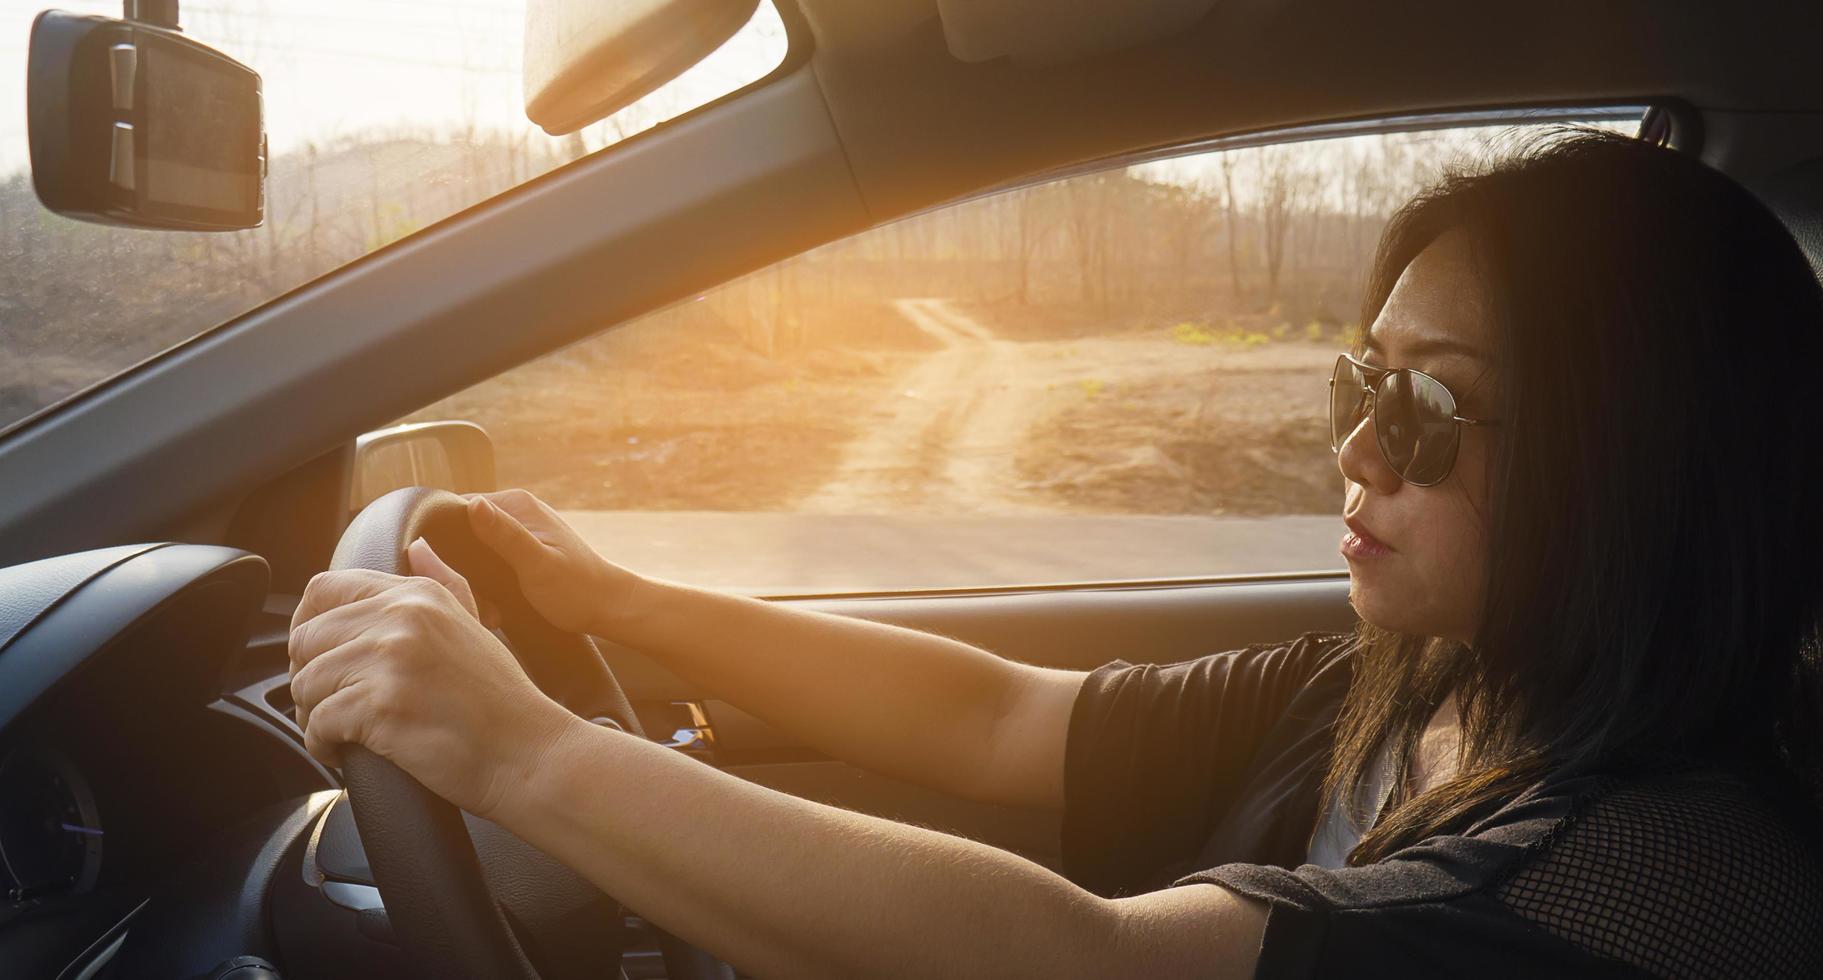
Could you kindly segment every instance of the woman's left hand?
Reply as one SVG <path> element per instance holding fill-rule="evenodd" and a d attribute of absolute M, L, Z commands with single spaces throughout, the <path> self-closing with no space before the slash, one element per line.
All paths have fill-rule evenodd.
<path fill-rule="evenodd" d="M 419 540 L 410 549 L 414 578 L 355 569 L 321 573 L 311 580 L 293 617 L 289 647 L 292 691 L 308 751 L 326 765 L 340 765 L 342 745 L 359 743 L 392 762 L 437 794 L 476 816 L 489 817 L 577 719 L 537 689 L 511 654 L 479 621 L 470 586 Z"/>

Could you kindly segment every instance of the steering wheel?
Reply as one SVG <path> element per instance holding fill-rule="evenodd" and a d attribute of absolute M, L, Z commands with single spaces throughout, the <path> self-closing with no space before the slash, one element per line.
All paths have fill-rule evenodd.
<path fill-rule="evenodd" d="M 343 772 L 356 825 L 393 930 L 420 974 L 458 980 L 578 980 L 618 969 L 621 927 L 619 906 L 572 870 L 496 826 L 464 814 L 390 762 L 360 746 L 345 749 Z M 409 574 L 405 548 L 420 536 L 469 581 L 478 601 L 485 599 L 499 607 L 502 635 L 532 679 L 548 695 L 584 718 L 609 720 L 629 733 L 644 737 L 639 722 L 592 639 L 555 628 L 526 601 L 509 566 L 471 533 L 463 498 L 441 490 L 405 488 L 376 499 L 353 520 L 338 543 L 330 568 Z M 526 915 L 512 916 L 515 906 L 522 910 L 557 909 L 560 913 L 542 929 Z M 476 851 L 476 838 L 490 858 L 485 869 Z M 496 889 L 508 910 L 495 903 Z"/>

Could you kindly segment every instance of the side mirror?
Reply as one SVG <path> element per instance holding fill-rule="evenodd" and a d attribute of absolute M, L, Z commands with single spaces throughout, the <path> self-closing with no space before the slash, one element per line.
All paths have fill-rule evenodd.
<path fill-rule="evenodd" d="M 158 229 L 229 230 L 257 227 L 263 220 L 266 149 L 260 76 L 245 65 L 170 28 L 149 23 L 45 11 L 33 22 L 27 70 L 28 132 L 34 185 L 41 203 L 58 214 L 87 221 Z"/>
<path fill-rule="evenodd" d="M 432 487 L 458 493 L 485 492 L 496 489 L 495 462 L 491 439 L 481 426 L 468 421 L 438 421 L 402 425 L 365 434 L 357 439 L 350 490 L 349 513 L 357 513 L 374 500 L 394 490 L 416 486 Z"/>

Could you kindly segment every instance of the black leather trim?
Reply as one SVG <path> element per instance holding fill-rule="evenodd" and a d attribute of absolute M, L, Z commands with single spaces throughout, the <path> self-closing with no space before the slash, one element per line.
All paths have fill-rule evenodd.
<path fill-rule="evenodd" d="M 130 656 L 145 653 L 119 641 L 166 612 L 197 619 L 190 627 L 194 656 L 162 667 L 164 681 L 190 688 L 190 695 L 204 702 L 216 695 L 221 662 L 245 643 L 247 625 L 266 591 L 268 576 L 265 560 L 237 549 L 200 545 L 140 545 L 56 558 L 0 570 L 0 595 L 15 589 L 31 597 L 23 601 L 8 595 L 23 610 L 38 610 L 0 652 L 0 730 L 8 726 L 92 660 L 115 648 Z M 196 606 L 179 608 L 173 604 L 190 602 Z"/>
<path fill-rule="evenodd" d="M 54 557 L 0 569 L 0 650 L 65 597 L 96 576 L 121 562 L 163 545 L 143 544 L 104 549 Z"/>

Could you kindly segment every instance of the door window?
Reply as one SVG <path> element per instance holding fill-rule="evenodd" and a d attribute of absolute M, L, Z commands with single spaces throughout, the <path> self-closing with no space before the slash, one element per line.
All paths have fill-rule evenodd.
<path fill-rule="evenodd" d="M 1013 189 L 909 218 L 806 253 L 501 375 L 413 417 L 474 419 L 493 435 L 502 485 L 525 486 L 555 506 L 610 559 L 659 576 L 771 595 L 988 587 L 1337 571 L 1343 486 L 1328 440 L 1325 412 L 1329 368 L 1359 328 L 1358 297 L 1377 237 L 1392 211 L 1451 164 L 1496 152 L 1510 128 L 1360 136 L 1194 154 Z"/>

